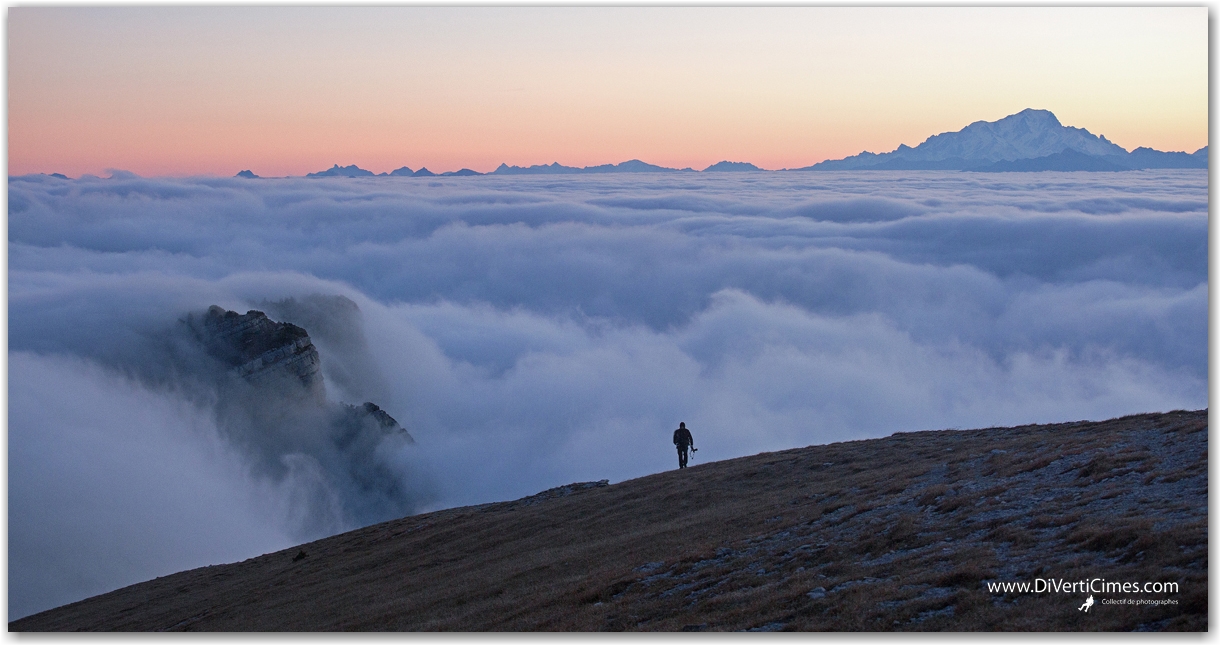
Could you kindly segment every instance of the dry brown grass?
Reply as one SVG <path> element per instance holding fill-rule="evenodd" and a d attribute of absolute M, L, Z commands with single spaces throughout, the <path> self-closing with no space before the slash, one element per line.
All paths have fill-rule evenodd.
<path fill-rule="evenodd" d="M 150 581 L 10 623 L 11 630 L 666 630 L 1061 630 L 1207 630 L 1206 411 L 1137 416 L 1103 422 L 899 434 L 879 440 L 839 443 L 709 463 L 527 504 L 521 501 L 453 509 L 388 522 L 234 564 L 202 568 Z M 985 583 L 1051 577 L 1073 580 L 1096 576 L 1114 580 L 1174 580 L 1182 584 L 1177 606 L 1096 607 L 1085 621 L 1077 610 L 1082 598 L 1048 594 L 990 594 Z"/>
<path fill-rule="evenodd" d="M 937 484 L 924 489 L 923 493 L 916 499 L 917 503 L 921 506 L 933 506 L 937 500 L 947 494 L 951 490 L 946 484 Z"/>

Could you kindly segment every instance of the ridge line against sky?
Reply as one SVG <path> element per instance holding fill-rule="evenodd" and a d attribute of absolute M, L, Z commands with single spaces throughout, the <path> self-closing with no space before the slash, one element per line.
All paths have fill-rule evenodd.
<path fill-rule="evenodd" d="M 764 168 L 794 168 L 869 151 L 887 151 L 979 120 L 992 121 L 1030 106 L 1049 108 L 1066 124 L 1086 128 L 1129 150 L 1140 147 L 1191 152 L 1208 144 L 1208 7 L 216 7 L 14 7 L 9 10 L 9 175 L 60 172 L 74 176 L 118 167 L 145 176 L 229 175 L 246 167 L 266 176 L 300 176 L 341 162 L 384 173 L 406 164 L 439 171 L 558 163 L 579 168 L 629 158 L 671 168 L 702 168 L 722 160 L 745 160 Z"/>
<path fill-rule="evenodd" d="M 627 172 L 664 173 L 690 173 L 754 171 L 763 172 L 800 172 L 820 169 L 824 162 L 837 162 L 848 161 L 860 156 L 875 155 L 870 151 L 862 151 L 854 155 L 835 160 L 823 160 L 807 166 L 792 168 L 763 168 L 746 161 L 722 160 L 702 169 L 666 167 L 646 162 L 638 158 L 579 167 L 563 165 L 557 162 L 527 166 L 510 165 L 503 162 L 490 171 L 474 171 L 465 165 L 459 169 L 434 171 L 423 165 L 413 169 L 406 165 L 378 173 L 354 164 L 344 165 L 336 162 L 329 168 L 300 175 L 289 175 L 278 177 L 260 175 L 247 168 L 236 173 L 237 177 L 255 178 L 392 177 L 446 177 L 474 175 L 566 175 L 611 174 Z M 915 152 L 943 136 L 963 135 L 973 126 L 980 124 L 993 126 L 1008 119 L 1020 117 L 1029 112 L 1045 112 L 1054 120 L 1053 112 L 1028 108 L 995 122 L 975 121 L 958 130 L 933 134 L 917 145 L 906 148 L 906 152 Z M 1206 151 L 1206 145 L 1195 151 L 1161 151 L 1145 146 L 1137 148 L 1159 154 L 1184 154 L 1193 156 Z M 1089 132 L 1087 128 L 1079 128 L 1058 124 L 1062 130 L 1079 130 L 1110 146 L 1104 134 Z M 123 169 L 106 169 L 111 176 L 139 175 Z M 904 152 L 902 146 L 876 154 L 876 158 Z M 978 161 L 966 170 L 985 170 L 990 162 Z M 1126 169 L 1171 168 L 1179 166 L 1158 166 L 1132 165 Z M 1136 153 L 1136 149 L 1119 148 L 1128 154 Z M 67 179 L 62 173 L 32 173 L 48 174 Z M 869 166 L 843 170 L 872 170 Z M 230 175 L 201 175 L 208 177 L 226 177 Z M 1034 160 L 1036 156 L 1019 159 Z"/>

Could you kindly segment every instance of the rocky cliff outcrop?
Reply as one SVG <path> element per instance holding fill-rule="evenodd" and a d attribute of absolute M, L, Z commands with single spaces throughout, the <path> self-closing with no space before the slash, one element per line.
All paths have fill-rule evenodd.
<path fill-rule="evenodd" d="M 312 294 L 273 301 L 264 300 L 257 304 L 257 309 L 265 312 L 272 319 L 293 324 L 308 330 L 309 335 L 318 352 L 325 357 L 324 370 L 327 391 L 332 398 L 347 401 L 387 401 L 391 396 L 379 362 L 364 333 L 364 322 L 362 313 L 355 302 L 341 295 Z"/>
<path fill-rule="evenodd" d="M 285 383 L 299 386 L 320 404 L 327 405 L 320 356 L 307 331 L 293 323 L 272 321 L 264 312 L 250 309 L 244 316 L 213 304 L 197 322 L 193 316 L 187 317 L 197 336 L 212 357 L 229 367 L 230 373 L 255 386 L 272 386 Z M 342 404 L 334 413 L 339 443 L 349 443 L 353 436 L 366 429 L 388 433 L 402 433 L 411 444 L 415 441 L 393 417 L 371 401 L 358 405 Z"/>
<path fill-rule="evenodd" d="M 360 405 L 341 404 L 335 423 L 336 431 L 333 437 L 339 448 L 347 448 L 362 435 L 376 437 L 393 434 L 399 435 L 408 443 L 414 443 L 414 439 L 393 417 L 373 403 L 367 402 Z"/>
<path fill-rule="evenodd" d="M 416 442 L 394 417 L 372 401 L 354 405 L 327 399 L 326 360 L 340 380 L 339 396 L 358 396 L 369 391 L 351 371 L 370 362 L 352 359 L 351 354 L 368 353 L 360 333 L 339 331 L 342 326 L 360 326 L 358 307 L 348 299 L 319 298 L 271 303 L 272 308 L 292 312 L 323 330 L 323 352 L 318 349 L 304 326 L 273 320 L 262 311 L 250 310 L 243 314 L 213 305 L 205 312 L 188 315 L 184 321 L 191 337 L 203 354 L 183 354 L 179 370 L 202 376 L 210 395 L 203 397 L 215 411 L 218 430 L 248 455 L 253 472 L 297 488 L 292 512 L 298 535 L 306 539 L 409 514 L 418 503 L 417 494 L 410 489 L 401 459 L 403 449 Z"/>
<path fill-rule="evenodd" d="M 293 324 L 271 321 L 262 311 L 252 310 L 243 315 L 212 305 L 195 329 L 210 355 L 230 367 L 233 373 L 253 383 L 267 382 L 274 379 L 287 378 L 297 381 L 309 391 L 321 392 L 322 380 L 319 355 L 306 330 Z"/>

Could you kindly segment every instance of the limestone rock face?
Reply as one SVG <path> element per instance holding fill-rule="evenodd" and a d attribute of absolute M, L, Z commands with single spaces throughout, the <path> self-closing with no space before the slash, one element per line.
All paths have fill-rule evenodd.
<path fill-rule="evenodd" d="M 250 310 L 243 315 L 212 304 L 203 317 L 201 323 L 203 341 L 209 354 L 229 367 L 231 372 L 254 385 L 271 384 L 279 380 L 298 383 L 321 403 L 326 404 L 320 356 L 305 329 L 292 323 L 271 321 L 262 311 Z M 393 417 L 371 401 L 358 405 L 341 404 L 336 416 L 337 442 L 345 443 L 355 436 L 369 430 L 376 434 L 400 434 L 412 444 L 414 439 Z"/>
<path fill-rule="evenodd" d="M 290 323 L 273 322 L 262 311 L 250 310 L 244 315 L 212 305 L 202 319 L 203 339 L 209 354 L 231 367 L 234 373 L 253 383 L 266 382 L 278 377 L 295 379 L 310 392 L 321 393 L 323 383 L 318 352 L 304 329 Z"/>
<path fill-rule="evenodd" d="M 356 409 L 357 413 L 363 417 L 368 417 L 378 424 L 382 428 L 388 430 L 401 429 L 397 421 L 387 413 L 376 405 L 370 402 L 366 402 L 359 406 L 350 406 Z"/>
<path fill-rule="evenodd" d="M 307 539 L 408 514 L 417 506 L 419 496 L 408 487 L 402 464 L 386 457 L 416 441 L 389 413 L 370 401 L 357 405 L 328 400 L 321 353 L 304 327 L 270 319 L 263 311 L 250 310 L 242 314 L 213 305 L 206 312 L 189 314 L 184 322 L 207 358 L 194 354 L 196 364 L 202 358 L 212 366 L 198 371 L 213 388 L 218 427 L 249 452 L 255 471 L 278 479 L 299 482 L 293 513 L 301 525 L 293 529 Z M 323 300 L 332 307 L 319 309 L 318 316 L 297 318 L 315 324 L 330 341 L 322 344 L 331 369 L 336 365 L 363 368 L 365 363 L 351 360 L 353 343 L 334 342 L 358 332 L 339 333 L 347 323 L 360 326 L 355 316 L 322 316 L 333 309 L 355 308 L 355 302 Z M 304 303 L 279 303 L 279 309 L 314 311 Z M 189 363 L 182 370 L 199 369 Z"/>
<path fill-rule="evenodd" d="M 329 396 L 348 402 L 371 401 L 379 402 L 389 400 L 390 396 L 380 364 L 364 333 L 363 315 L 356 303 L 341 295 L 312 294 L 275 301 L 264 300 L 255 307 L 275 320 L 291 323 L 307 330 L 318 352 L 324 358 L 322 369 Z"/>
<path fill-rule="evenodd" d="M 390 415 L 372 402 L 366 402 L 360 405 L 343 404 L 336 426 L 337 430 L 335 440 L 341 448 L 345 448 L 362 436 L 377 436 L 393 434 L 399 435 L 409 443 L 414 443 L 413 437 Z"/>

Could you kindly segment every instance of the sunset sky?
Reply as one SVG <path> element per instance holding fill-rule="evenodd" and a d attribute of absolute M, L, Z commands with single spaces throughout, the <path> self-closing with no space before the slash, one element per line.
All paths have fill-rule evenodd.
<path fill-rule="evenodd" d="M 665 166 L 702 168 L 720 160 L 750 161 L 764 168 L 799 167 L 868 150 L 879 153 L 981 120 L 991 121 L 1030 107 L 1052 110 L 1064 124 L 1086 128 L 1123 146 L 1192 151 L 1208 144 L 1208 8 L 916 8 L 405 7 L 341 8 L 312 7 L 78 8 L 15 7 L 8 12 L 8 174 L 61 172 L 73 176 L 122 168 L 143 175 L 229 175 L 246 168 L 264 176 L 295 175 L 350 163 L 381 173 L 404 165 L 441 171 L 551 162 L 580 166 L 638 159 Z"/>

